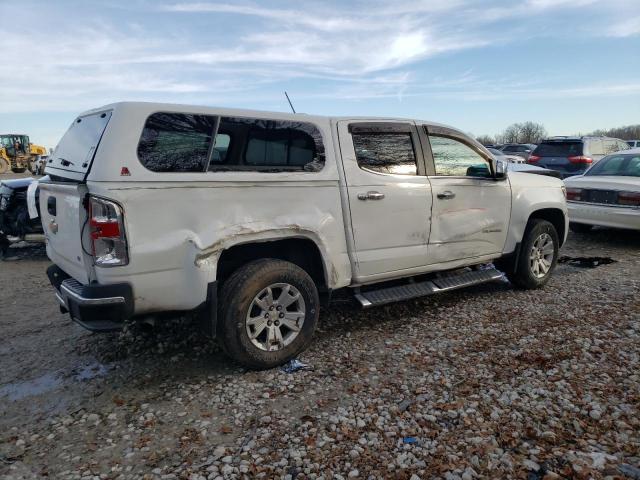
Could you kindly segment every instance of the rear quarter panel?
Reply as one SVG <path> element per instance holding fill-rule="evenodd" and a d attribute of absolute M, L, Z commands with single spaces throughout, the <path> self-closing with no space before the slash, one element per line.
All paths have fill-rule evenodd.
<path fill-rule="evenodd" d="M 329 123 L 315 123 L 322 133 L 326 152 L 326 164 L 320 172 L 246 172 L 160 173 L 149 171 L 137 160 L 137 145 L 144 122 L 151 111 L 136 109 L 129 111 L 116 109 L 92 167 L 87 184 L 91 194 L 115 200 L 123 207 L 130 262 L 127 266 L 111 268 L 95 268 L 95 276 L 100 283 L 130 282 L 134 290 L 136 314 L 158 311 L 192 309 L 205 301 L 207 284 L 216 280 L 217 261 L 223 250 L 237 244 L 295 237 L 311 239 L 317 244 L 323 256 L 328 285 L 333 288 L 349 285 L 351 273 L 346 243 L 336 161 Z M 130 176 L 120 177 L 121 167 L 127 167 Z M 187 107 L 175 110 L 188 113 Z"/>

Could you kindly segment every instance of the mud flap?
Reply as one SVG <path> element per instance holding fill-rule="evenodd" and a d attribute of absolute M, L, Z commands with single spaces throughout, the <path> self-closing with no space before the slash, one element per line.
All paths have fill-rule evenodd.
<path fill-rule="evenodd" d="M 198 321 L 201 331 L 208 337 L 212 339 L 216 337 L 217 329 L 218 291 L 216 280 L 215 282 L 209 283 L 207 289 L 207 301 L 200 307 L 198 314 Z"/>

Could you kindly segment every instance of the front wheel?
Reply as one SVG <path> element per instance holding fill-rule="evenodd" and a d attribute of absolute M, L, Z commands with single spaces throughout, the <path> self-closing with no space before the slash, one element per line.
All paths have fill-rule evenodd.
<path fill-rule="evenodd" d="M 521 245 L 521 249 L 515 271 L 507 274 L 509 280 L 517 287 L 525 289 L 533 289 L 540 288 L 547 283 L 557 263 L 559 248 L 559 241 L 556 229 L 550 222 L 540 219 L 532 219 L 527 226 Z"/>
<path fill-rule="evenodd" d="M 282 364 L 295 357 L 310 344 L 317 324 L 319 313 L 319 298 L 316 285 L 306 271 L 292 263 L 275 259 L 263 259 L 251 262 L 235 271 L 224 284 L 221 294 L 220 318 L 218 339 L 226 353 L 235 360 L 249 368 L 262 369 L 271 368 Z"/>

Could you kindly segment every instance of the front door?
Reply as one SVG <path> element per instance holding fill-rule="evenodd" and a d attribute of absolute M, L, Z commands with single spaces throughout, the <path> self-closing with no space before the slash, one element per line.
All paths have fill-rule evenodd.
<path fill-rule="evenodd" d="M 356 265 L 356 280 L 361 281 L 371 280 L 394 271 L 401 272 L 426 265 L 432 199 L 430 183 L 426 175 L 422 151 L 415 124 L 411 122 L 368 122 L 343 120 L 338 122 L 338 131 L 348 195 Z"/>
<path fill-rule="evenodd" d="M 469 258 L 498 254 L 503 252 L 510 220 L 511 206 L 511 189 L 508 179 L 496 180 L 492 177 L 488 159 L 478 147 L 472 144 L 456 131 L 441 127 L 426 127 L 433 160 L 432 167 L 428 167 L 433 194 L 432 220 L 428 254 L 430 264 L 434 264 Z"/>

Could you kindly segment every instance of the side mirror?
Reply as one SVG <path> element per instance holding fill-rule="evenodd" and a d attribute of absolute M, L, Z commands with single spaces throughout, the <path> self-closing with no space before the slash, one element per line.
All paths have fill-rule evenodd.
<path fill-rule="evenodd" d="M 494 178 L 497 179 L 505 179 L 507 176 L 507 172 L 508 168 L 507 163 L 501 160 L 496 160 L 494 165 L 495 173 Z"/>

